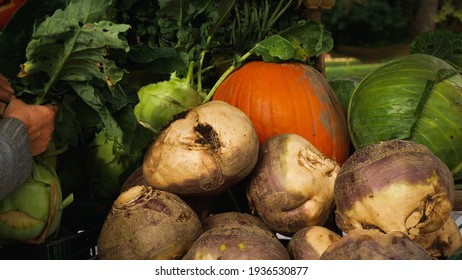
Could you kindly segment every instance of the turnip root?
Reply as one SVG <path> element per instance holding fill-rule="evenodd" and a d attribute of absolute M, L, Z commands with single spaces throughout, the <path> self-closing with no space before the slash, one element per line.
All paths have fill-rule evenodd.
<path fill-rule="evenodd" d="M 450 217 L 443 226 L 439 229 L 433 232 L 418 235 L 413 240 L 420 245 L 435 259 L 446 259 L 453 254 L 460 248 L 462 247 L 462 236 L 460 230 L 452 217 Z"/>
<path fill-rule="evenodd" d="M 336 223 L 344 232 L 348 232 L 355 228 L 374 229 L 385 233 L 393 231 L 400 231 L 409 235 L 412 239 L 420 234 L 432 232 L 439 229 L 448 219 L 452 211 L 454 198 L 454 180 L 448 167 L 425 146 L 412 141 L 400 140 L 388 140 L 359 149 L 343 164 L 335 182 Z"/>
<path fill-rule="evenodd" d="M 133 187 L 122 193 L 115 201 L 110 212 L 103 224 L 98 240 L 98 255 L 100 259 L 129 259 L 133 260 L 152 259 L 180 259 L 202 232 L 202 227 L 199 219 L 194 211 L 182 200 L 177 195 L 140 185 Z"/>
<path fill-rule="evenodd" d="M 208 217 L 203 223 L 204 232 L 194 243 L 183 259 L 190 260 L 288 260 L 289 256 L 287 251 L 283 244 L 277 239 L 275 234 L 271 230 L 264 222 L 257 217 L 246 213 L 232 212 L 223 212 Z"/>
<path fill-rule="evenodd" d="M 143 171 L 144 177 L 149 184 L 159 189 L 178 194 L 194 195 L 221 194 L 234 184 L 246 177 L 253 169 L 257 161 L 259 146 L 258 137 L 252 124 L 247 116 L 237 108 L 222 101 L 211 101 L 177 115 L 173 119 L 149 148 L 145 156 L 143 164 Z"/>
<path fill-rule="evenodd" d="M 319 260 L 432 260 L 431 256 L 419 245 L 412 240 L 404 233 L 397 231 L 393 231 L 385 234 L 374 230 L 354 229 L 340 240 L 334 243 L 325 250 Z"/>
<path fill-rule="evenodd" d="M 194 196 L 178 195 L 180 199 L 187 203 L 196 213 L 201 220 L 205 219 L 210 213 L 216 199 L 216 197 L 212 196 Z M 143 170 L 142 165 L 134 170 L 124 182 L 121 188 L 121 192 L 127 191 L 129 188 L 140 185 L 148 186 L 152 187 L 144 178 L 143 174 Z"/>
<path fill-rule="evenodd" d="M 290 235 L 307 226 L 321 226 L 325 223 L 333 209 L 334 195 L 334 183 L 340 168 L 336 162 L 324 156 L 307 139 L 295 134 L 280 134 L 269 139 L 261 145 L 259 159 L 255 168 L 249 177 L 249 183 L 247 189 L 247 195 L 250 206 L 253 212 L 258 214 L 273 230 L 283 234 Z"/>
<path fill-rule="evenodd" d="M 287 249 L 291 258 L 295 260 L 318 260 L 322 254 L 329 246 L 338 241 L 343 237 L 336 233 L 325 227 L 317 226 L 311 226 L 302 229 L 298 231 L 293 235 L 288 244 Z"/>

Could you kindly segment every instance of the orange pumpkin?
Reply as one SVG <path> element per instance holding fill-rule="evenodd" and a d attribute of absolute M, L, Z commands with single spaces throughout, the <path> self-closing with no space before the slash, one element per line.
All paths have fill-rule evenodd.
<path fill-rule="evenodd" d="M 349 157 L 349 151 L 350 143 L 347 124 L 342 107 L 336 95 L 322 74 L 314 68 L 302 63 L 295 62 L 285 63 L 267 63 L 260 61 L 255 61 L 244 64 L 224 80 L 212 97 L 213 100 L 222 100 L 242 110 L 252 120 L 261 144 L 270 137 L 283 133 L 294 133 L 304 137 L 325 155 L 341 164 Z"/>

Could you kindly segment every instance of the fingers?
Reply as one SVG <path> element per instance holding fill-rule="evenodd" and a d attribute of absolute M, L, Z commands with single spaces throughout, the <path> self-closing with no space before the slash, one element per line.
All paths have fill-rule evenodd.
<path fill-rule="evenodd" d="M 58 106 L 49 104 L 50 105 L 35 105 L 27 104 L 13 96 L 10 101 L 4 112 L 4 117 L 13 117 L 18 119 L 24 123 L 28 130 L 28 134 L 31 150 L 33 156 L 37 155 L 45 151 L 52 137 L 55 126 L 55 117 L 58 110 Z"/>

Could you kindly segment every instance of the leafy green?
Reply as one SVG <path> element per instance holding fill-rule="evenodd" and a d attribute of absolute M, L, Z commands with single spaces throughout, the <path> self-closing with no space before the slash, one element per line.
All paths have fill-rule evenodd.
<path fill-rule="evenodd" d="M 344 111 L 345 115 L 346 115 L 351 97 L 360 80 L 352 78 L 337 78 L 339 79 L 328 80 L 329 84 L 334 91 L 340 102 Z"/>
<path fill-rule="evenodd" d="M 16 75 L 20 65 L 25 59 L 25 50 L 36 25 L 44 20 L 46 16 L 53 12 L 59 8 L 64 8 L 66 4 L 66 0 L 55 0 L 51 1 L 33 0 L 28 0 L 23 3 L 20 9 L 16 11 L 15 15 L 4 29 L 0 31 L 0 49 L 3 53 L 0 57 L 1 73 L 10 79 L 11 82 L 15 83 L 17 78 Z"/>
<path fill-rule="evenodd" d="M 0 57 L 4 69 L 9 70 L 8 78 L 16 74 L 21 63 L 20 79 L 13 77 L 16 94 L 28 101 L 39 104 L 57 103 L 60 109 L 56 121 L 53 139 L 58 147 L 69 145 L 71 151 L 86 149 L 100 131 L 106 130 L 108 141 L 114 141 L 112 154 L 121 162 L 139 163 L 146 148 L 156 135 L 140 125 L 132 111 L 139 100 L 137 93 L 142 86 L 167 80 L 174 71 L 179 78 L 185 78 L 192 64 L 194 74 L 189 84 L 200 94 L 206 93 L 213 94 L 214 88 L 231 72 L 248 59 L 262 59 L 266 61 L 289 61 L 296 60 L 308 63 L 319 54 L 331 49 L 332 38 L 322 25 L 312 22 L 300 21 L 300 15 L 289 9 L 296 7 L 298 1 L 292 0 L 237 1 L 189 0 L 184 1 L 170 0 L 149 1 L 145 0 L 55 0 L 49 1 L 29 0 L 17 14 L 25 18 L 15 17 L 0 36 L 0 46 L 8 47 L 8 55 Z M 72 174 L 65 167 L 67 154 L 58 158 L 58 170 L 65 180 L 66 174 Z M 66 189 L 72 188 L 66 181 Z"/>
<path fill-rule="evenodd" d="M 120 38 L 119 34 L 128 30 L 129 26 L 125 24 L 116 24 L 106 20 L 111 1 L 97 0 L 99 1 L 72 0 L 64 10 L 59 9 L 37 26 L 26 49 L 26 55 L 27 61 L 21 65 L 20 77 L 24 78 L 40 72 L 46 73 L 48 78 L 43 89 L 35 99 L 35 103 L 40 104 L 44 102 L 47 95 L 59 81 L 65 81 L 91 107 L 98 112 L 99 116 L 107 129 L 110 135 L 118 139 L 122 138 L 123 132 L 113 118 L 110 111 L 101 100 L 90 81 L 94 79 L 106 84 L 110 89 L 123 78 L 123 69 L 118 68 L 113 60 L 108 59 L 107 54 L 110 49 L 120 49 L 128 51 L 129 47 L 127 42 Z"/>
<path fill-rule="evenodd" d="M 298 61 L 305 63 L 309 63 L 310 59 L 324 52 L 330 51 L 333 45 L 333 40 L 328 31 L 324 31 L 322 24 L 316 21 L 306 20 L 300 22 L 296 25 L 278 34 L 272 35 L 258 43 L 250 50 L 241 56 L 236 56 L 233 63 L 220 77 L 209 92 L 203 102 L 208 102 L 212 97 L 214 93 L 219 86 L 230 74 L 244 63 L 248 59 L 253 56 L 261 57 L 264 62 Z"/>
<path fill-rule="evenodd" d="M 454 66 L 461 70 L 462 70 L 462 35 L 459 33 L 444 29 L 438 29 L 430 31 L 421 34 L 414 39 L 411 45 L 411 54 L 416 53 L 422 53 L 432 55 L 440 58 L 450 63 Z"/>
<path fill-rule="evenodd" d="M 333 40 L 330 33 L 324 29 L 321 23 L 314 21 L 300 21 L 299 23 L 275 35 L 269 37 L 256 44 L 254 51 L 256 55 L 261 56 L 264 61 L 269 62 L 275 62 L 291 60 L 296 60 L 304 62 L 308 61 L 309 58 L 318 56 L 323 53 L 330 51 L 333 46 Z"/>
<path fill-rule="evenodd" d="M 426 54 L 413 54 L 390 61 L 375 69 L 361 81 L 354 91 L 349 104 L 347 115 L 351 141 L 355 148 L 363 147 L 380 141 L 392 139 L 405 139 L 417 142 L 426 146 L 436 154 L 449 168 L 456 179 L 462 178 L 462 117 L 462 76 L 457 73 L 456 69 L 442 59 Z"/>

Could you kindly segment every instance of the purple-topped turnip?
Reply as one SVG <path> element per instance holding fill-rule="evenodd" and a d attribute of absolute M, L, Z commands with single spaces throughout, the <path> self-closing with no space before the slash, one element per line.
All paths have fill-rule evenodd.
<path fill-rule="evenodd" d="M 289 260 L 289 255 L 283 244 L 279 241 L 274 233 L 262 220 L 257 217 L 247 213 L 233 212 L 222 212 L 208 217 L 203 222 L 203 233 L 194 243 L 183 259 L 188 260 Z"/>
<path fill-rule="evenodd" d="M 342 166 L 335 182 L 336 223 L 345 233 L 357 228 L 364 229 L 373 229 L 382 232 L 401 231 L 413 238 L 420 234 L 435 231 L 442 227 L 449 217 L 453 208 L 454 194 L 454 179 L 448 167 L 429 149 L 425 146 L 412 141 L 400 140 L 388 140 L 364 147 L 355 151 L 352 155 Z"/>
<path fill-rule="evenodd" d="M 335 180 L 340 167 L 336 162 L 326 157 L 307 140 L 297 134 L 281 134 L 268 139 L 261 145 L 258 163 L 249 177 L 249 183 L 247 189 L 247 195 L 250 207 L 257 214 L 274 230 L 280 233 L 290 235 L 305 227 L 317 225 L 322 226 L 327 220 L 333 209 L 334 197 L 333 193 Z"/>
<path fill-rule="evenodd" d="M 102 227 L 98 240 L 98 255 L 100 259 L 127 259 L 132 260 L 155 259 L 179 259 L 185 254 L 196 239 L 202 232 L 202 225 L 196 213 L 182 200 L 175 194 L 155 189 L 148 186 L 138 185 L 130 188 L 126 191 L 121 193 L 114 203 Z"/>
<path fill-rule="evenodd" d="M 345 237 L 334 243 L 325 250 L 320 257 L 320 260 L 431 260 L 432 258 L 424 248 L 409 238 L 409 236 L 399 231 L 393 231 L 384 233 L 372 230 L 358 229 L 354 229 L 348 233 Z"/>
<path fill-rule="evenodd" d="M 298 231 L 294 234 L 287 245 L 287 249 L 292 259 L 297 260 L 318 260 L 324 251 L 330 246 L 342 238 L 339 234 L 325 227 L 319 226 L 309 226 Z"/>

